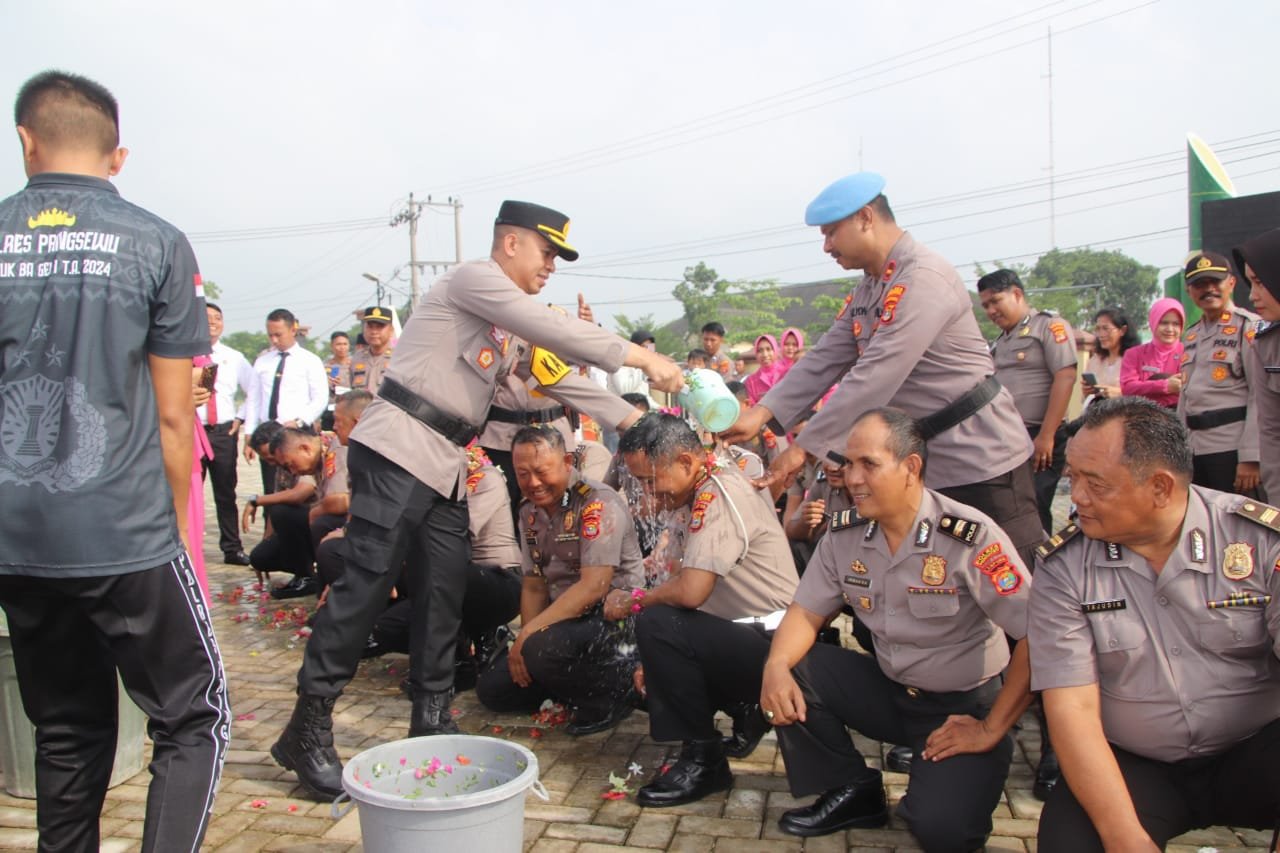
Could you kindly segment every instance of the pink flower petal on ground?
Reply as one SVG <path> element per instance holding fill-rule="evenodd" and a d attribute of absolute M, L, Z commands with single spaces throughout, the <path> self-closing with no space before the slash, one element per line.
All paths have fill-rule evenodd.
<path fill-rule="evenodd" d="M 264 799 L 258 799 L 251 802 L 251 807 L 255 809 L 260 809 L 264 808 L 268 805 L 268 801 Z"/>
<path fill-rule="evenodd" d="M 620 800 L 625 798 L 626 794 L 621 791 L 611 791 L 602 792 L 601 797 L 607 800 Z"/>
<path fill-rule="evenodd" d="M 297 812 L 299 808 L 297 804 L 290 804 L 287 809 L 288 812 L 293 813 Z"/>
<path fill-rule="evenodd" d="M 257 719 L 254 713 L 251 712 L 234 716 L 236 721 L 249 721 Z"/>

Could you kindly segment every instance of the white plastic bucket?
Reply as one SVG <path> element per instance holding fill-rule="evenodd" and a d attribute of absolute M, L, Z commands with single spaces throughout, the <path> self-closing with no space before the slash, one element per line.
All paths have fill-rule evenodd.
<path fill-rule="evenodd" d="M 538 762 L 533 752 L 518 744 L 496 738 L 462 735 L 437 735 L 390 742 L 361 752 L 345 765 L 342 778 L 345 794 L 336 799 L 330 812 L 335 819 L 349 812 L 350 806 L 342 807 L 346 796 L 358 806 L 363 848 L 367 853 L 415 853 L 422 850 L 522 851 L 524 801 L 529 788 L 545 801 L 549 797 L 538 779 Z"/>

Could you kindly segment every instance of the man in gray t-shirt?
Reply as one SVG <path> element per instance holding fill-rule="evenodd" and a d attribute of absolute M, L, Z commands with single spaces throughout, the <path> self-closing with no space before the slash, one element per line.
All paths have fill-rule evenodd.
<path fill-rule="evenodd" d="M 0 204 L 0 542 L 0 603 L 7 617 L 24 708 L 36 728 L 37 823 L 42 849 L 98 849 L 100 811 L 112 768 L 117 722 L 102 710 L 115 707 L 117 669 L 131 698 L 149 716 L 154 749 L 143 846 L 150 851 L 198 849 L 211 811 L 231 726 L 222 667 L 208 611 L 184 544 L 194 431 L 191 358 L 210 349 L 199 271 L 186 238 L 170 224 L 121 199 L 107 179 L 119 172 L 128 151 L 118 147 L 117 103 L 108 91 L 89 79 L 48 71 L 29 80 L 19 93 L 15 112 L 29 184 Z"/>

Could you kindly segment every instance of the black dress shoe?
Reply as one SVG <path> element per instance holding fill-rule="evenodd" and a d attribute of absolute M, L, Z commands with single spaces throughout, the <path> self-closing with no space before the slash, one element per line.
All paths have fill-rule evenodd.
<path fill-rule="evenodd" d="M 1035 798 L 1045 802 L 1061 778 L 1061 772 L 1059 762 L 1051 745 L 1046 738 L 1043 744 L 1041 758 L 1037 771 L 1032 791 Z"/>
<path fill-rule="evenodd" d="M 570 736 L 582 736 L 597 733 L 612 728 L 632 714 L 635 709 L 631 703 L 624 700 L 615 704 L 602 715 L 598 712 L 586 712 L 577 708 L 563 731 Z"/>
<path fill-rule="evenodd" d="M 772 726 L 762 715 L 759 704 L 753 703 L 749 704 L 743 703 L 727 709 L 733 723 L 733 734 L 723 739 L 724 752 L 727 757 L 739 759 L 749 756 L 756 748 L 763 737 Z"/>
<path fill-rule="evenodd" d="M 872 828 L 884 826 L 888 821 L 887 801 L 882 782 L 878 779 L 873 782 L 843 786 L 826 791 L 811 806 L 787 811 L 780 817 L 778 826 L 784 833 L 805 837 L 825 835 L 847 828 Z"/>
<path fill-rule="evenodd" d="M 909 773 L 914 754 L 911 747 L 898 745 L 890 748 L 886 756 L 884 764 L 886 770 L 902 773 Z"/>
<path fill-rule="evenodd" d="M 272 589 L 270 594 L 273 599 L 280 600 L 315 595 L 319 592 L 319 584 L 316 578 L 312 576 L 296 576 L 289 583 Z"/>
<path fill-rule="evenodd" d="M 224 564 L 230 565 L 245 566 L 251 565 L 250 557 L 242 550 L 232 552 L 228 552 L 224 553 Z"/>
<path fill-rule="evenodd" d="M 331 715 L 335 700 L 331 698 L 300 695 L 290 720 L 278 741 L 270 749 L 271 755 L 283 767 L 294 772 L 306 790 L 321 801 L 330 801 L 342 793 L 342 765 L 333 745 L 332 724 Z"/>
<path fill-rule="evenodd" d="M 643 807 L 670 807 L 696 801 L 710 794 L 728 789 L 732 784 L 732 774 L 724 754 L 721 740 L 685 742 L 680 759 L 637 791 L 637 803 Z"/>

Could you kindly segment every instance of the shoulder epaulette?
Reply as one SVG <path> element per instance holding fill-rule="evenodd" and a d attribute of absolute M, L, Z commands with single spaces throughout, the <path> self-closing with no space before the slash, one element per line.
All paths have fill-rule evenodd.
<path fill-rule="evenodd" d="M 1280 509 L 1271 505 L 1254 501 L 1245 501 L 1236 509 L 1235 513 L 1275 532 L 1280 532 Z"/>
<path fill-rule="evenodd" d="M 590 496 L 593 490 L 592 487 L 585 482 L 579 482 L 574 487 L 578 494 L 583 498 Z"/>
<path fill-rule="evenodd" d="M 949 515 L 941 515 L 938 526 L 942 533 L 971 546 L 976 540 L 977 536 L 981 529 L 982 523 Z"/>
<path fill-rule="evenodd" d="M 1076 523 L 1071 522 L 1038 547 L 1035 552 L 1043 559 L 1049 557 L 1082 531 Z"/>
<path fill-rule="evenodd" d="M 869 519 L 862 517 L 856 513 L 855 509 L 847 509 L 833 514 L 830 524 L 830 531 L 836 531 L 859 526 L 868 523 Z"/>

